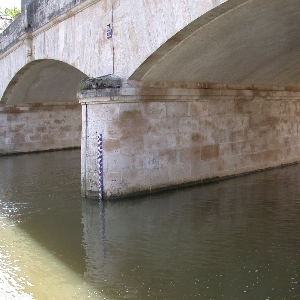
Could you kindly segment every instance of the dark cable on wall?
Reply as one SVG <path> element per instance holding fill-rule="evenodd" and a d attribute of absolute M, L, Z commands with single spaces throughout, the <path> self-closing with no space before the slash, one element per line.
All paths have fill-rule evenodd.
<path fill-rule="evenodd" d="M 113 33 L 114 27 L 113 29 L 114 25 L 114 15 L 113 0 L 111 0 L 111 35 L 112 57 L 112 74 L 116 73 L 115 72 L 115 56 L 113 36 L 114 32 Z"/>

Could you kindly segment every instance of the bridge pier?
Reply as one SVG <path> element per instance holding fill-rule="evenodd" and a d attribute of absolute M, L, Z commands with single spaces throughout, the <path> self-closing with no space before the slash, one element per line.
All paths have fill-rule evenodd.
<path fill-rule="evenodd" d="M 295 162 L 299 160 L 300 146 L 299 114 L 300 110 L 300 91 L 288 91 L 284 87 L 210 84 L 182 83 L 128 82 L 117 89 L 89 90 L 78 94 L 82 109 L 82 194 L 88 198 L 98 197 L 97 134 L 103 134 L 103 198 L 116 198 L 178 186 L 196 183 L 217 178 L 235 175 Z"/>
<path fill-rule="evenodd" d="M 23 153 L 73 148 L 80 148 L 81 124 L 80 112 L 81 106 L 77 103 L 72 102 L 66 103 L 57 103 L 50 103 L 8 104 L 0 105 L 0 124 L 1 128 L 0 135 L 0 155 Z"/>

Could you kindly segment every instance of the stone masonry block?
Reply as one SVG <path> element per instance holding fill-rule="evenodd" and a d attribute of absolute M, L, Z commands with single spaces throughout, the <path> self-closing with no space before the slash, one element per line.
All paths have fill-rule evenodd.
<path fill-rule="evenodd" d="M 18 144 L 25 143 L 26 141 L 25 135 L 20 132 L 17 132 L 9 134 L 11 135 L 11 143 Z"/>
<path fill-rule="evenodd" d="M 63 148 L 78 147 L 80 147 L 80 140 L 79 138 L 77 139 L 65 139 L 58 141 L 60 142 L 60 146 Z"/>
<path fill-rule="evenodd" d="M 144 155 L 139 155 L 139 159 L 142 161 L 143 165 L 143 169 L 152 169 L 159 168 L 160 166 L 160 158 L 157 151 L 153 153 L 148 153 Z"/>
<path fill-rule="evenodd" d="M 119 139 L 123 137 L 122 133 L 122 129 L 118 126 L 115 126 L 116 122 L 118 125 L 118 120 L 117 123 L 114 119 L 114 121 L 108 121 L 102 126 L 104 135 L 107 138 L 112 138 L 114 139 L 119 138 Z"/>
<path fill-rule="evenodd" d="M 253 140 L 251 144 L 253 154 L 254 153 L 259 152 L 266 151 L 268 146 L 267 141 L 267 139 L 265 138 L 261 138 L 259 139 Z"/>
<path fill-rule="evenodd" d="M 253 128 L 257 127 L 274 125 L 278 124 L 278 118 L 273 116 L 273 117 L 260 114 L 253 114 L 250 116 L 249 125 L 249 126 Z"/>
<path fill-rule="evenodd" d="M 14 133 L 15 132 L 23 132 L 26 126 L 26 124 L 11 124 L 10 128 L 10 132 Z M 31 129 L 30 127 L 29 130 Z"/>
<path fill-rule="evenodd" d="M 234 120 L 235 124 L 235 128 L 233 129 L 238 130 L 244 129 L 249 127 L 249 122 L 250 116 L 246 114 L 236 114 Z"/>
<path fill-rule="evenodd" d="M 223 143 L 219 145 L 221 146 L 220 147 L 219 149 L 220 153 L 219 153 L 221 158 L 222 157 L 232 156 L 234 155 L 232 143 Z"/>
<path fill-rule="evenodd" d="M 194 180 L 199 180 L 212 177 L 211 176 L 211 162 L 209 161 L 196 161 L 198 162 L 194 162 L 190 165 L 191 169 L 191 176 L 193 179 Z"/>
<path fill-rule="evenodd" d="M 193 132 L 198 131 L 199 121 L 196 117 L 181 117 L 179 121 L 179 125 L 178 130 L 179 133 L 189 133 Z"/>
<path fill-rule="evenodd" d="M 166 188 L 170 185 L 170 182 L 168 172 L 168 167 L 167 166 L 163 167 L 149 170 L 145 170 L 145 182 L 148 187 L 149 185 L 151 189 Z"/>
<path fill-rule="evenodd" d="M 36 133 L 38 134 L 28 135 L 28 140 L 34 142 L 34 141 L 38 141 L 41 140 L 41 134 L 40 134 Z"/>
<path fill-rule="evenodd" d="M 147 130 L 147 126 L 146 122 L 142 119 L 141 115 L 140 115 L 129 118 L 120 120 L 116 120 L 108 122 L 107 123 L 106 129 L 108 136 L 116 138 L 117 137 L 127 137 L 145 134 Z"/>
<path fill-rule="evenodd" d="M 172 165 L 174 164 L 169 164 L 168 167 L 168 174 L 170 181 L 176 184 L 181 184 L 189 182 L 193 180 L 193 178 L 191 175 L 191 164 L 180 164 Z"/>
<path fill-rule="evenodd" d="M 222 100 L 217 100 L 215 101 L 209 101 L 208 111 L 208 115 L 212 116 L 219 115 L 234 114 L 235 112 L 235 105 L 234 101 Z"/>
<path fill-rule="evenodd" d="M 211 132 L 215 130 L 217 130 L 217 116 L 208 116 L 206 117 L 200 117 L 198 120 L 198 130 L 204 132 Z"/>
<path fill-rule="evenodd" d="M 163 103 L 159 102 L 151 102 L 149 103 L 143 103 L 143 108 L 142 106 L 143 112 L 143 116 L 147 118 L 149 118 L 149 115 L 151 118 L 158 119 L 165 119 L 166 117 L 166 105 L 163 101 Z"/>
<path fill-rule="evenodd" d="M 103 105 L 92 105 L 88 106 L 88 112 L 87 112 L 89 120 L 94 120 L 96 119 L 104 121 L 108 120 L 112 120 L 118 117 L 119 113 L 119 105 L 105 104 L 101 104 Z"/>
<path fill-rule="evenodd" d="M 196 102 L 189 102 L 188 105 L 188 116 L 197 117 L 201 116 L 205 116 L 208 115 L 208 105 L 209 105 L 207 101 L 198 101 Z"/>
<path fill-rule="evenodd" d="M 222 115 L 218 115 L 218 116 L 217 122 L 219 129 L 233 130 L 231 129 L 235 128 L 235 118 L 231 117 L 233 116 Z"/>
<path fill-rule="evenodd" d="M 123 172 L 127 170 L 132 170 L 136 168 L 135 161 L 135 155 L 106 155 L 104 152 L 103 157 L 103 163 L 105 172 L 110 172 L 108 173 L 115 172 Z"/>
<path fill-rule="evenodd" d="M 179 118 L 175 117 L 173 117 L 161 119 L 150 117 L 148 115 L 147 126 L 147 132 L 150 134 L 164 134 L 177 133 L 180 125 L 179 124 Z"/>
<path fill-rule="evenodd" d="M 268 136 L 270 137 L 267 137 L 267 149 L 270 150 L 280 149 L 281 147 L 281 142 L 280 138 L 272 136 Z"/>
<path fill-rule="evenodd" d="M 231 131 L 233 132 L 229 132 L 229 142 L 238 142 L 250 139 L 253 139 L 257 137 L 261 136 L 261 133 L 259 134 L 255 131 L 250 130 L 250 131 L 243 129 L 238 130 L 238 129 L 236 130 Z M 247 134 L 251 137 L 250 138 L 246 138 Z"/>
<path fill-rule="evenodd" d="M 121 145 L 120 139 L 104 139 L 103 142 L 103 148 L 105 152 L 105 153 L 109 154 L 107 153 L 117 154 L 121 154 L 120 144 Z"/>
<path fill-rule="evenodd" d="M 158 152 L 159 166 L 166 166 L 175 165 L 180 163 L 180 153 L 178 149 L 167 149 L 165 150 L 161 150 Z"/>
<path fill-rule="evenodd" d="M 0 136 L 2 139 L 6 137 L 7 135 L 7 130 L 5 128 L 1 127 L 1 124 L 0 127 L 1 128 L 0 131 Z"/>
<path fill-rule="evenodd" d="M 0 111 L 0 126 L 6 126 L 7 122 L 8 115 L 4 113 L 1 113 Z"/>
<path fill-rule="evenodd" d="M 147 186 L 145 180 L 145 171 L 143 170 L 127 170 L 129 171 L 124 171 L 122 174 L 122 184 L 128 188 L 129 187 L 131 187 L 133 191 L 134 190 L 142 190 Z"/>
<path fill-rule="evenodd" d="M 193 147 L 200 147 L 206 140 L 206 138 L 205 133 L 201 132 L 193 132 L 189 134 L 190 138 L 190 146 Z"/>
<path fill-rule="evenodd" d="M 142 118 L 142 105 L 138 103 L 126 103 L 122 104 L 118 104 L 120 105 L 119 114 L 119 120 L 125 120 L 137 118 Z"/>
<path fill-rule="evenodd" d="M 13 151 L 14 149 L 14 152 L 29 152 L 34 151 L 38 149 L 36 143 L 34 142 L 20 142 L 22 143 L 17 143 L 11 144 L 12 148 Z"/>
<path fill-rule="evenodd" d="M 224 143 L 232 141 L 231 140 L 232 136 L 231 136 L 233 132 L 229 129 L 224 128 L 220 128 L 220 130 L 217 130 L 210 132 L 208 137 L 207 138 L 207 142 L 205 142 L 205 145 L 214 144 Z M 210 138 L 210 139 L 208 138 L 209 136 Z"/>
<path fill-rule="evenodd" d="M 201 160 L 201 148 L 199 147 L 190 147 L 186 148 L 181 148 L 180 151 L 180 163 L 194 163 Z"/>
<path fill-rule="evenodd" d="M 148 134 L 144 136 L 144 147 L 145 147 L 144 151 L 149 153 L 153 151 L 162 150 L 168 149 L 168 145 L 167 136 L 165 135 L 156 135 Z"/>
<path fill-rule="evenodd" d="M 211 161 L 211 169 L 212 173 L 216 172 L 220 177 L 230 175 L 232 175 L 233 170 L 236 171 L 236 174 L 240 172 L 237 169 L 239 165 L 237 162 L 241 156 L 229 156 L 231 157 L 221 158 L 221 157 L 218 159 L 214 161 Z"/>
<path fill-rule="evenodd" d="M 233 156 L 238 155 L 242 155 L 247 153 L 251 153 L 251 143 L 247 141 L 244 141 L 240 142 L 226 143 L 220 144 L 220 157 Z"/>
<path fill-rule="evenodd" d="M 108 182 L 121 182 L 122 180 L 122 174 L 124 173 L 120 172 L 106 172 L 108 173 L 104 173 L 103 178 L 104 184 Z"/>
<path fill-rule="evenodd" d="M 219 144 L 215 145 L 207 145 L 202 147 L 201 150 L 201 160 L 205 160 L 214 159 L 219 157 L 220 148 Z"/>
<path fill-rule="evenodd" d="M 244 100 L 236 100 L 235 103 L 235 111 L 236 113 L 245 114 L 250 114 L 252 115 L 254 111 L 255 113 L 256 114 L 261 114 L 261 110 L 262 102 L 261 100 L 254 101 Z"/>
<path fill-rule="evenodd" d="M 180 133 L 182 134 L 176 133 L 178 134 L 168 134 L 166 135 L 167 143 L 168 146 L 167 147 L 168 149 L 181 148 L 186 148 L 190 146 L 191 144 L 191 134 L 187 133 Z"/>
<path fill-rule="evenodd" d="M 267 150 L 262 152 L 260 157 L 261 161 L 266 167 L 270 166 L 274 164 L 274 162 L 277 162 L 282 160 L 282 153 L 281 149 L 276 149 L 274 150 Z"/>
<path fill-rule="evenodd" d="M 188 116 L 188 103 L 186 102 L 174 102 L 170 103 L 166 103 L 167 115 L 167 117 L 181 117 Z"/>
<path fill-rule="evenodd" d="M 144 153 L 144 137 L 141 135 L 137 135 L 139 136 L 134 136 L 122 138 L 120 140 L 120 148 L 122 152 L 128 155 L 133 154 L 137 154 Z"/>

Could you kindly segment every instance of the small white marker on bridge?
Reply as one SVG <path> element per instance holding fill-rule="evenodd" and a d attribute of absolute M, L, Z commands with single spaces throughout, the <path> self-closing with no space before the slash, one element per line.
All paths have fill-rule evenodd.
<path fill-rule="evenodd" d="M 107 39 L 108 39 L 112 38 L 113 32 L 111 28 L 111 26 L 109 23 L 107 26 L 107 34 L 106 32 Z"/>

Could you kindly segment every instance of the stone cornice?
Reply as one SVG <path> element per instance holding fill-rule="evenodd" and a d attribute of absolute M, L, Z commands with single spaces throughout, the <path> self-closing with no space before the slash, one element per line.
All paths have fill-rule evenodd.
<path fill-rule="evenodd" d="M 300 89 L 296 87 L 263 86 L 228 84 L 220 84 L 198 83 L 189 82 L 185 83 L 175 82 L 141 82 L 127 81 L 123 83 L 121 88 L 116 89 L 112 88 L 104 89 L 97 89 L 79 92 L 77 94 L 77 98 L 81 104 L 94 104 L 112 102 L 112 103 L 121 102 L 166 101 L 192 101 L 217 100 L 254 100 L 257 98 L 268 100 L 300 99 Z"/>

